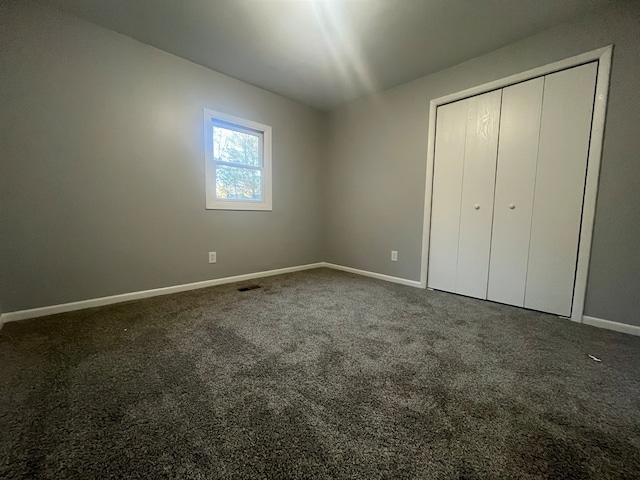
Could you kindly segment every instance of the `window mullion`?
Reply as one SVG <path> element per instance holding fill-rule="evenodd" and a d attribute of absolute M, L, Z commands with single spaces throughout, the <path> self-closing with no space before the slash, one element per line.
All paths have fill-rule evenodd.
<path fill-rule="evenodd" d="M 260 170 L 263 168 L 259 166 L 254 166 L 250 165 L 224 161 L 214 160 L 215 163 L 221 165 L 237 168 L 241 168 L 255 170 Z"/>

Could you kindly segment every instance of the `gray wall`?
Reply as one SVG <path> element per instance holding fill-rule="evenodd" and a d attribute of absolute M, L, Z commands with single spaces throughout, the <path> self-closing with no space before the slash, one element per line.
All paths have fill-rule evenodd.
<path fill-rule="evenodd" d="M 321 192 L 320 175 L 325 141 L 325 114 L 196 65 L 83 21 L 22 2 L 1 2 L 0 13 L 0 300 L 5 312 L 320 261 L 322 257 Z M 205 211 L 205 200 L 202 107 L 212 108 L 273 126 L 273 212 Z M 208 265 L 206 252 L 217 250 L 218 264 Z"/>
<path fill-rule="evenodd" d="M 429 99 L 437 97 L 612 43 L 616 44 L 586 310 L 587 315 L 640 325 L 640 250 L 637 246 L 640 235 L 640 135 L 636 134 L 640 119 L 640 61 L 640 5 L 635 1 L 542 33 L 485 56 L 345 106 L 329 116 L 85 22 L 22 2 L 0 3 L 0 304 L 5 312 L 325 260 L 349 266 L 415 280 L 419 279 Z M 202 110 L 204 106 L 272 125 L 274 134 L 274 212 L 205 211 Z M 218 265 L 207 264 L 207 251 L 218 251 Z M 399 262 L 390 262 L 391 249 L 399 250 Z"/>
<path fill-rule="evenodd" d="M 326 261 L 419 281 L 420 271 L 429 100 L 613 43 L 615 47 L 606 130 L 585 314 L 613 321 L 640 325 L 640 136 L 638 129 L 640 122 L 640 3 L 625 2 L 572 23 L 549 30 L 492 53 L 388 91 L 353 102 L 333 112 L 329 119 L 328 171 L 325 198 L 327 236 Z M 398 263 L 390 262 L 391 249 L 399 251 Z"/>

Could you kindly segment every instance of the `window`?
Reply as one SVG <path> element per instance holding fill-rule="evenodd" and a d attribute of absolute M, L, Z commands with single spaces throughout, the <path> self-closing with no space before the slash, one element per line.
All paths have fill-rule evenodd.
<path fill-rule="evenodd" d="M 206 209 L 247 210 L 271 210 L 271 127 L 225 114 L 205 109 L 204 115 L 206 184 Z"/>

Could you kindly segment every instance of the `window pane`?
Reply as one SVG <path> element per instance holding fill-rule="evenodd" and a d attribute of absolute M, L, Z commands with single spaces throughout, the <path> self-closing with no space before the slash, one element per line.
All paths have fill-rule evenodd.
<path fill-rule="evenodd" d="M 220 165 L 216 165 L 216 196 L 218 199 L 239 200 L 249 200 L 262 201 L 262 182 L 260 170 Z"/>
<path fill-rule="evenodd" d="M 213 139 L 214 157 L 215 161 L 220 161 L 248 165 L 257 167 L 261 166 L 260 155 L 260 135 L 235 131 L 230 129 L 218 126 L 213 126 Z"/>

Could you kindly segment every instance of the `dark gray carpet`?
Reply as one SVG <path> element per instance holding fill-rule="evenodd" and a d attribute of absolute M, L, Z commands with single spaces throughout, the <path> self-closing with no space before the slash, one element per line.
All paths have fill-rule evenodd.
<path fill-rule="evenodd" d="M 240 283 L 9 324 L 0 333 L 0 479 L 43 478 L 213 479 L 218 478 L 341 478 L 364 479 L 389 478 L 457 479 L 492 478 L 640 479 L 640 339 L 510 307 L 406 287 L 324 269 L 256 280 L 263 289 L 237 292 Z M 589 359 L 589 353 L 601 358 L 602 364 Z"/>

